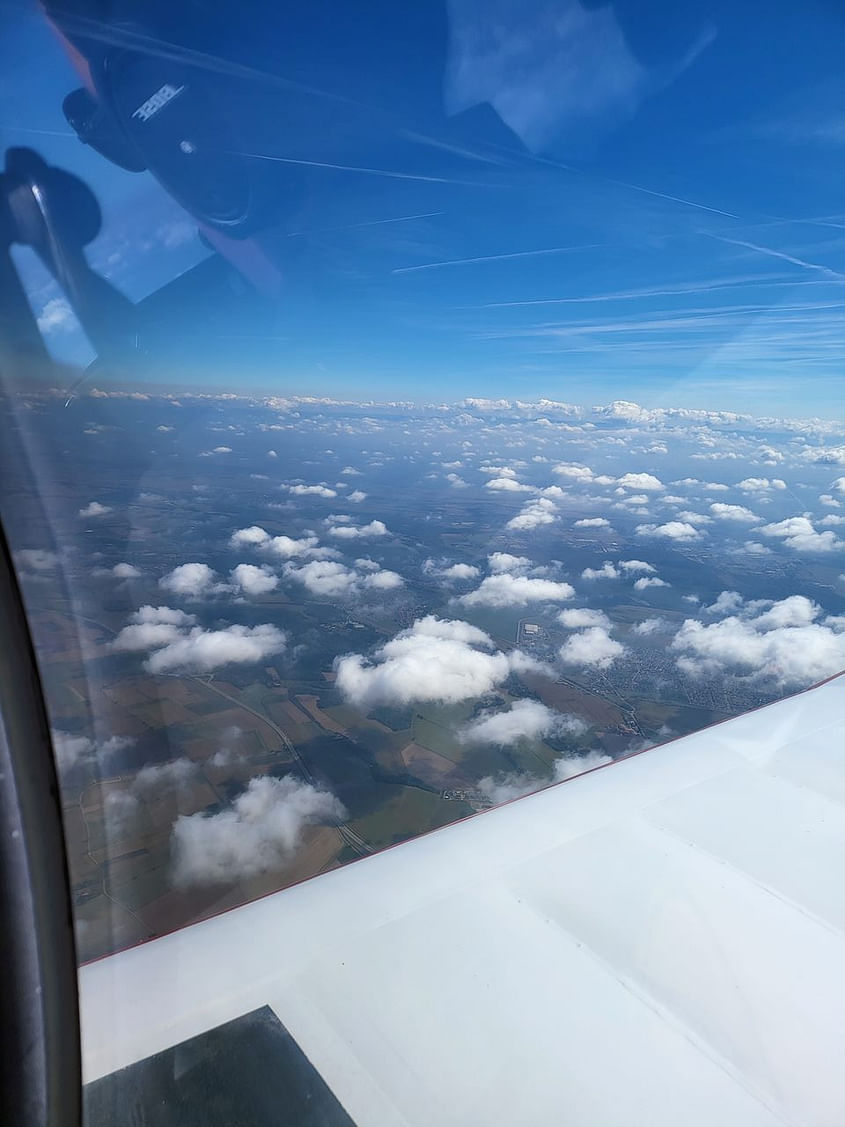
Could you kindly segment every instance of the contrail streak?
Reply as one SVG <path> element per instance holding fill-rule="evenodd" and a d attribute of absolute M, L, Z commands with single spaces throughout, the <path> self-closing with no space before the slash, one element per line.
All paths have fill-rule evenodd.
<path fill-rule="evenodd" d="M 715 235 L 707 235 L 711 238 L 724 243 L 745 248 L 767 256 L 786 261 L 802 268 L 819 272 L 828 277 L 845 280 L 845 274 L 834 270 L 827 266 L 798 258 L 787 253 L 741 240 Z"/>
<path fill-rule="evenodd" d="M 741 219 L 742 216 L 695 201 L 644 187 L 640 185 L 602 175 L 598 173 L 530 153 L 515 153 L 500 146 L 493 146 L 515 157 L 521 157 L 530 161 L 559 169 L 580 176 L 680 204 L 685 206 L 734 219 Z"/>
<path fill-rule="evenodd" d="M 607 182 L 618 186 L 697 209 L 735 219 L 741 219 L 738 215 L 694 201 L 653 190 L 627 182 L 609 178 L 599 177 Z M 571 171 L 580 171 L 574 169 Z"/>
<path fill-rule="evenodd" d="M 295 237 L 321 233 L 335 232 L 388 224 L 398 223 L 418 219 L 441 216 L 446 213 L 443 210 L 426 213 L 422 213 L 361 222 L 339 226 L 316 228 L 286 233 L 286 237 Z"/>
<path fill-rule="evenodd" d="M 718 290 L 751 286 L 786 286 L 805 285 L 809 283 L 797 283 L 792 276 L 785 275 L 749 275 L 661 288 L 644 288 L 600 294 L 586 295 L 552 299 L 535 299 L 489 303 L 468 308 L 499 308 L 592 303 L 631 300 L 661 296 L 679 296 L 712 292 Z"/>
<path fill-rule="evenodd" d="M 485 187 L 480 182 L 464 181 L 440 177 L 401 172 L 393 170 L 378 169 L 367 167 L 342 165 L 333 163 L 275 156 L 259 153 L 238 152 L 231 154 L 245 157 L 264 160 L 291 165 L 311 167 L 373 175 L 391 178 L 474 187 Z"/>
<path fill-rule="evenodd" d="M 560 247 L 467 258 L 435 262 L 394 269 L 392 274 L 399 274 L 452 266 L 504 260 L 536 256 L 570 253 L 603 247 L 608 244 L 587 244 L 565 247 Z"/>
<path fill-rule="evenodd" d="M 0 131 L 16 132 L 42 136 L 64 137 L 78 140 L 78 136 L 75 132 L 71 131 L 46 130 L 15 125 L 0 124 Z"/>

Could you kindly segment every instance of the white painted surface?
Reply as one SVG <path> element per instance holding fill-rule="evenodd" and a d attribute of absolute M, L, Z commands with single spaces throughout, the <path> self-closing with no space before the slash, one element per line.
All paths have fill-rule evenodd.
<path fill-rule="evenodd" d="M 575 779 L 198 925 L 85 967 L 81 972 L 85 1079 L 93 1079 L 256 1008 L 270 1004 L 360 1127 L 562 1123 L 567 1127 L 845 1125 L 845 820 L 845 677 L 807 693 Z"/>

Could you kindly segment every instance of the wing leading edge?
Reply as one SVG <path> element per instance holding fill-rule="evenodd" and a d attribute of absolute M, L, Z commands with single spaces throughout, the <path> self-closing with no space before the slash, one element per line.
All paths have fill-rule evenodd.
<path fill-rule="evenodd" d="M 85 1076 L 91 1082 L 268 1006 L 354 1122 L 367 1127 L 566 1122 L 576 1125 L 831 1125 L 845 1123 L 841 1046 L 845 1023 L 845 680 L 842 676 L 807 692 L 567 782 L 81 969 L 80 978 Z"/>

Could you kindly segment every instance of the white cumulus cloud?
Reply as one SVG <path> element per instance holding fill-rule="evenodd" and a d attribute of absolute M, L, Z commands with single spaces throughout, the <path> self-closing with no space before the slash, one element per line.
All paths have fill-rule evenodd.
<path fill-rule="evenodd" d="M 333 525 L 328 528 L 328 535 L 338 539 L 355 539 L 383 537 L 389 535 L 389 531 L 383 522 L 379 520 L 373 520 L 366 524 L 358 527 L 350 523 Z"/>
<path fill-rule="evenodd" d="M 563 756 L 556 760 L 553 766 L 551 779 L 538 777 L 527 773 L 511 772 L 499 777 L 487 776 L 481 779 L 478 784 L 478 789 L 492 804 L 497 805 L 537 791 L 553 783 L 560 782 L 611 762 L 612 758 L 594 751 L 578 755 Z"/>
<path fill-rule="evenodd" d="M 79 509 L 78 515 L 83 518 L 104 516 L 113 511 L 112 507 L 104 505 L 94 499 L 87 505 Z"/>
<path fill-rule="evenodd" d="M 654 617 L 643 620 L 632 627 L 632 632 L 637 635 L 642 636 L 648 636 L 665 631 L 669 626 L 666 620 L 658 617 Z"/>
<path fill-rule="evenodd" d="M 518 514 L 507 523 L 506 528 L 513 530 L 528 531 L 544 525 L 552 524 L 558 519 L 554 503 L 547 498 L 541 497 L 527 503 Z"/>
<path fill-rule="evenodd" d="M 619 577 L 619 572 L 611 561 L 605 561 L 601 567 L 597 569 L 593 568 L 586 568 L 582 571 L 581 576 L 585 580 L 608 579 L 614 579 Z"/>
<path fill-rule="evenodd" d="M 570 636 L 559 650 L 559 655 L 564 664 L 589 668 L 606 669 L 625 652 L 625 647 L 610 636 L 606 628 L 595 626 Z"/>
<path fill-rule="evenodd" d="M 765 492 L 771 489 L 781 490 L 786 489 L 786 482 L 781 479 L 773 479 L 753 477 L 749 477 L 737 483 L 736 488 L 744 492 L 755 493 Z"/>
<path fill-rule="evenodd" d="M 569 629 L 577 629 L 586 627 L 599 626 L 610 630 L 611 622 L 604 612 L 596 609 L 582 608 L 571 608 L 560 611 L 557 617 L 560 624 Z"/>
<path fill-rule="evenodd" d="M 717 519 L 729 520 L 747 523 L 756 523 L 762 519 L 746 507 L 738 505 L 717 502 L 710 505 L 710 510 Z"/>
<path fill-rule="evenodd" d="M 476 589 L 461 597 L 459 601 L 468 606 L 516 607 L 535 602 L 546 602 L 563 601 L 573 597 L 575 592 L 569 583 L 541 578 L 533 578 L 508 572 L 501 572 L 486 577 Z"/>
<path fill-rule="evenodd" d="M 259 596 L 274 590 L 278 585 L 278 576 L 267 567 L 241 563 L 231 571 L 230 576 L 232 583 L 246 595 Z"/>
<path fill-rule="evenodd" d="M 633 559 L 631 560 L 620 560 L 617 565 L 620 570 L 629 574 L 653 574 L 656 569 L 650 564 L 644 561 Z"/>
<path fill-rule="evenodd" d="M 381 569 L 374 561 L 356 561 L 356 568 L 351 568 L 337 561 L 327 560 L 314 560 L 300 566 L 289 563 L 285 568 L 285 575 L 303 584 L 310 593 L 321 597 L 336 598 L 352 598 L 370 590 L 383 590 L 395 589 L 403 585 L 403 578 L 395 572 Z"/>
<path fill-rule="evenodd" d="M 766 536 L 782 539 L 787 546 L 799 552 L 818 553 L 825 553 L 845 547 L 845 543 L 830 530 L 818 533 L 807 516 L 795 516 L 763 526 L 759 531 Z"/>
<path fill-rule="evenodd" d="M 206 672 L 232 664 L 251 664 L 284 651 L 286 644 L 286 635 L 274 625 L 263 624 L 252 627 L 234 625 L 216 630 L 207 630 L 197 627 L 154 651 L 145 663 L 145 668 L 153 674 L 178 670 Z"/>
<path fill-rule="evenodd" d="M 251 779 L 246 790 L 235 799 L 230 809 L 211 815 L 201 813 L 178 818 L 172 832 L 175 884 L 179 887 L 230 882 L 276 869 L 291 859 L 300 845 L 304 827 L 317 824 L 333 824 L 345 820 L 347 813 L 335 795 L 289 776 L 281 779 L 265 776 Z"/>
<path fill-rule="evenodd" d="M 522 740 L 536 740 L 550 735 L 567 734 L 579 735 L 587 730 L 587 725 L 576 716 L 557 712 L 538 701 L 527 699 L 513 701 L 510 707 L 502 711 L 486 711 L 478 716 L 460 731 L 461 741 L 494 744 L 502 746 L 512 745 Z"/>
<path fill-rule="evenodd" d="M 483 696 L 505 681 L 512 672 L 536 668 L 537 664 L 519 651 L 504 653 L 494 651 L 491 638 L 479 629 L 461 621 L 440 620 L 428 615 L 380 647 L 369 658 L 356 653 L 335 658 L 336 686 L 345 698 L 364 712 L 381 703 L 407 704 L 413 701 L 427 701 L 448 704 Z"/>
<path fill-rule="evenodd" d="M 676 661 L 680 669 L 694 677 L 711 676 L 729 671 L 761 683 L 769 682 L 779 687 L 803 687 L 845 669 L 845 634 L 836 618 L 817 621 L 822 610 L 805 596 L 793 596 L 761 607 L 761 601 L 747 604 L 737 596 L 732 602 L 733 613 L 717 622 L 706 624 L 694 619 L 686 620 L 672 642 L 672 648 L 681 655 Z"/>
<path fill-rule="evenodd" d="M 164 590 L 178 596 L 189 598 L 198 598 L 218 593 L 227 588 L 219 583 L 217 575 L 208 564 L 197 562 L 190 562 L 178 566 L 159 580 L 159 586 Z"/>
<path fill-rule="evenodd" d="M 58 769 L 63 771 L 84 763 L 102 762 L 108 755 L 132 746 L 134 742 L 130 737 L 112 736 L 99 742 L 85 735 L 70 733 L 61 729 L 51 729 L 51 736 Z"/>
<path fill-rule="evenodd" d="M 265 545 L 270 539 L 270 534 L 263 528 L 257 525 L 253 525 L 235 531 L 230 538 L 230 546 L 236 548 Z"/>
<path fill-rule="evenodd" d="M 643 536 L 660 537 L 681 542 L 697 540 L 702 535 L 691 523 L 680 521 L 670 521 L 660 525 L 648 524 L 637 526 L 636 531 L 637 535 Z"/>
<path fill-rule="evenodd" d="M 488 556 L 488 568 L 493 573 L 510 572 L 522 570 L 526 569 L 532 566 L 532 562 L 528 557 L 518 556 L 503 552 L 495 552 Z"/>
<path fill-rule="evenodd" d="M 498 477 L 487 481 L 485 487 L 489 490 L 494 491 L 530 493 L 534 491 L 533 487 L 527 485 L 519 482 L 510 477 Z"/>
<path fill-rule="evenodd" d="M 461 563 L 448 564 L 444 562 L 439 563 L 431 558 L 424 562 L 422 569 L 424 574 L 451 581 L 462 581 L 476 579 L 480 573 L 479 568 L 473 565 Z"/>
<path fill-rule="evenodd" d="M 584 483 L 591 482 L 594 477 L 594 473 L 589 467 L 575 463 L 562 463 L 557 465 L 553 468 L 553 472 L 558 475 L 575 481 Z"/>
<path fill-rule="evenodd" d="M 337 491 L 320 484 L 313 485 L 297 484 L 286 487 L 291 494 L 301 496 L 308 495 L 321 497 L 327 499 L 337 498 Z"/>
<path fill-rule="evenodd" d="M 662 491 L 665 487 L 663 483 L 654 475 L 647 473 L 627 473 L 618 478 L 618 485 L 626 489 L 637 491 L 655 492 Z"/>

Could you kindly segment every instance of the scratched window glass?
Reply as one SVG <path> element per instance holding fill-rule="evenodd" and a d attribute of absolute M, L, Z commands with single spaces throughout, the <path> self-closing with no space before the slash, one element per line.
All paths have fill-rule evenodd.
<path fill-rule="evenodd" d="M 245 4 L 0 5 L 8 29 L 0 48 L 3 151 L 2 509 L 34 633 L 60 774 L 80 963 L 128 948 L 809 686 L 845 667 L 845 430 L 841 394 L 845 265 L 843 11 L 834 4 L 697 4 L 516 0 L 268 6 Z"/>

